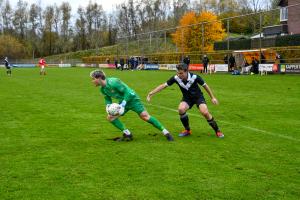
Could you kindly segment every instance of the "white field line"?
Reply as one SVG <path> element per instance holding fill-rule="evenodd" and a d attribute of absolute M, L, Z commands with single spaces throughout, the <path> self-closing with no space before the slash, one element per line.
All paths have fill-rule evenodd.
<path fill-rule="evenodd" d="M 242 127 L 242 128 L 250 130 L 256 132 L 262 133 L 268 135 L 277 137 L 294 141 L 299 142 L 300 142 L 300 140 L 292 137 L 280 134 L 278 134 L 271 132 L 255 128 L 247 126 L 237 124 L 221 120 L 217 120 L 219 121 L 226 124 Z M 178 110 L 163 106 L 155 105 L 154 105 L 150 103 L 146 103 L 146 105 L 148 105 L 154 107 L 160 108 L 166 110 L 167 110 L 178 113 Z M 189 113 L 189 115 L 195 116 L 199 116 L 199 114 L 197 114 Z"/>

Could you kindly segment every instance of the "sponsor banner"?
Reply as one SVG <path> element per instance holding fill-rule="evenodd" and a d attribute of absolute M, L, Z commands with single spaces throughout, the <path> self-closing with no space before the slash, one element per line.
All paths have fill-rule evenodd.
<path fill-rule="evenodd" d="M 159 70 L 168 70 L 167 64 L 159 64 Z"/>
<path fill-rule="evenodd" d="M 176 70 L 176 64 L 159 64 L 159 69 L 162 70 Z"/>
<path fill-rule="evenodd" d="M 176 70 L 176 64 L 167 64 L 168 71 L 169 70 Z"/>
<path fill-rule="evenodd" d="M 33 68 L 37 66 L 34 64 L 13 64 L 12 67 L 25 68 Z"/>
<path fill-rule="evenodd" d="M 46 64 L 45 67 L 58 67 L 58 65 L 56 64 Z M 40 67 L 40 65 L 37 65 L 37 67 Z"/>
<path fill-rule="evenodd" d="M 261 71 L 266 72 L 273 72 L 273 65 L 275 64 L 259 64 L 259 72 L 263 72 Z"/>
<path fill-rule="evenodd" d="M 279 69 L 281 73 L 285 73 L 285 65 L 281 64 L 279 65 Z"/>
<path fill-rule="evenodd" d="M 208 72 L 211 73 L 216 72 L 215 69 L 215 64 L 209 64 L 208 67 Z"/>
<path fill-rule="evenodd" d="M 147 70 L 158 70 L 159 69 L 159 65 L 157 64 L 144 64 L 144 69 Z"/>
<path fill-rule="evenodd" d="M 59 64 L 59 67 L 71 67 L 71 64 Z"/>
<path fill-rule="evenodd" d="M 113 68 L 111 67 L 110 66 L 110 65 L 113 66 L 115 65 L 111 64 L 99 64 L 99 66 L 97 67 L 102 68 Z M 114 67 L 114 68 L 115 68 L 116 67 Z"/>
<path fill-rule="evenodd" d="M 300 73 L 300 64 L 280 64 L 280 71 L 284 73 Z"/>
<path fill-rule="evenodd" d="M 106 68 L 114 68 L 115 70 L 115 65 L 113 64 L 104 64 L 108 67 Z M 118 67 L 121 67 L 119 65 L 118 63 Z M 99 66 L 100 68 L 100 63 Z"/>
<path fill-rule="evenodd" d="M 274 72 L 278 73 L 279 72 L 278 65 L 279 64 L 273 64 L 273 72 Z"/>
<path fill-rule="evenodd" d="M 162 70 L 176 70 L 176 64 L 159 64 L 159 69 Z"/>
<path fill-rule="evenodd" d="M 189 70 L 192 71 L 203 71 L 204 69 L 203 64 L 190 64 L 189 66 Z"/>
<path fill-rule="evenodd" d="M 77 67 L 97 67 L 97 64 L 90 64 L 83 63 L 79 64 L 76 64 Z"/>
<path fill-rule="evenodd" d="M 215 72 L 228 72 L 228 65 L 226 64 L 215 64 L 214 67 Z"/>

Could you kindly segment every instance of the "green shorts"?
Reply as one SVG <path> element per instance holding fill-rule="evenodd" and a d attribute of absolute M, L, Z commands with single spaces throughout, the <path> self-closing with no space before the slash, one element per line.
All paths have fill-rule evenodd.
<path fill-rule="evenodd" d="M 125 107 L 125 110 L 123 115 L 129 111 L 130 110 L 131 110 L 137 113 L 138 114 L 142 113 L 144 110 L 145 112 L 145 110 L 144 106 L 140 100 L 141 99 L 133 99 L 128 102 L 127 103 Z"/>

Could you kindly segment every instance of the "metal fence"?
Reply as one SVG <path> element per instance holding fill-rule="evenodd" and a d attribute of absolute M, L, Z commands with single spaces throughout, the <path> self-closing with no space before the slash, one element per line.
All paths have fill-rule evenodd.
<path fill-rule="evenodd" d="M 300 61 L 300 48 L 286 47 L 276 47 L 275 37 L 284 34 L 285 31 L 288 31 L 287 24 L 280 19 L 280 8 L 267 11 L 254 13 L 221 19 L 220 20 L 225 27 L 227 35 L 225 39 L 225 48 L 221 51 L 209 51 L 205 50 L 205 25 L 215 23 L 216 21 L 205 22 L 197 24 L 193 24 L 188 26 L 160 30 L 128 36 L 119 37 L 117 41 L 117 49 L 115 53 L 115 58 L 123 57 L 138 56 L 147 57 L 150 62 L 158 59 L 158 62 L 163 63 L 177 63 L 184 55 L 188 55 L 191 59 L 191 63 L 200 63 L 204 54 L 209 55 L 212 63 L 222 62 L 224 56 L 233 53 L 234 50 L 232 48 L 235 44 L 237 40 L 245 44 L 247 39 L 250 41 L 248 46 L 244 44 L 245 48 L 239 48 L 245 50 L 258 49 L 261 53 L 263 48 L 269 48 L 285 57 L 285 62 L 292 63 Z M 183 38 L 184 30 L 190 27 L 197 28 L 201 31 L 199 39 L 199 46 L 198 50 L 192 51 L 185 51 L 183 46 L 176 46 L 171 41 L 171 34 L 175 33 L 176 30 L 180 30 Z M 231 33 L 238 22 L 241 27 L 244 24 L 249 24 L 249 19 L 251 23 L 252 21 L 253 37 L 246 36 L 246 34 L 236 37 Z M 287 6 L 286 8 L 300 11 L 300 3 Z M 260 56 L 258 60 L 262 60 Z M 159 52 L 166 52 L 164 53 L 157 53 Z"/>

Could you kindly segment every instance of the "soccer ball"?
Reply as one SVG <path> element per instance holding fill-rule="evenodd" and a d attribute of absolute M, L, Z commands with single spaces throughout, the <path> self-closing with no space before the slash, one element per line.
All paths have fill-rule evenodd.
<path fill-rule="evenodd" d="M 121 106 L 117 103 L 113 103 L 111 104 L 110 104 L 107 110 L 108 114 L 113 115 L 111 116 L 115 116 L 118 115 L 121 108 Z"/>

